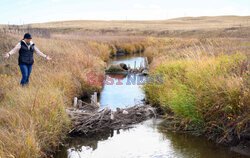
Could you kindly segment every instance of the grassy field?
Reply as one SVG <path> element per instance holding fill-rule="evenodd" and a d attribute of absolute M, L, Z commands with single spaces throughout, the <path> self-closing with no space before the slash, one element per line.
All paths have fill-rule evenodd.
<path fill-rule="evenodd" d="M 46 157 L 57 147 L 70 127 L 70 121 L 65 111 L 66 107 L 71 106 L 73 97 L 90 94 L 91 92 L 100 90 L 102 86 L 90 86 L 86 84 L 87 74 L 91 72 L 102 74 L 111 56 L 115 55 L 118 50 L 130 53 L 135 53 L 139 51 L 144 51 L 144 55 L 150 59 L 150 74 L 160 74 L 164 76 L 164 84 L 159 86 L 151 85 L 144 86 L 149 101 L 162 107 L 168 112 L 172 113 L 179 119 L 176 123 L 180 129 L 191 128 L 202 133 L 212 133 L 219 134 L 221 142 L 244 131 L 249 121 L 249 72 L 249 17 L 225 16 L 223 17 L 211 17 L 183 18 L 160 21 L 78 21 L 56 22 L 30 25 L 30 30 L 34 36 L 33 40 L 41 51 L 51 56 L 53 60 L 48 62 L 40 57 L 36 56 L 29 87 L 21 88 L 19 84 L 21 76 L 17 61 L 17 54 L 7 59 L 3 58 L 4 52 L 10 51 L 22 37 L 26 26 L 1 26 L 0 37 L 0 109 L 1 113 L 0 120 L 0 157 Z"/>

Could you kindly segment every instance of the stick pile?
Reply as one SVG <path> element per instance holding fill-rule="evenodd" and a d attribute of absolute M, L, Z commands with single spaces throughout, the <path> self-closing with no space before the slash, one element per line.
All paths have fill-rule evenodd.
<path fill-rule="evenodd" d="M 91 112 L 88 110 L 89 111 L 81 110 L 67 110 L 70 115 L 72 119 L 73 128 L 70 130 L 69 134 L 72 136 L 87 136 L 97 134 L 109 130 L 124 129 L 128 128 L 133 124 L 135 124 L 143 121 L 152 117 L 156 117 L 156 110 L 150 106 L 146 105 L 142 106 L 137 105 L 132 107 L 121 109 L 117 108 L 115 112 L 107 108 L 103 109 L 100 111 L 96 110 Z"/>

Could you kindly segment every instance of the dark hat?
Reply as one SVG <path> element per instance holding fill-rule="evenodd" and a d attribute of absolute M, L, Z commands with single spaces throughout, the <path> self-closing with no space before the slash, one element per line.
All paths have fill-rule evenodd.
<path fill-rule="evenodd" d="M 32 39 L 31 35 L 29 33 L 25 33 L 24 35 L 24 39 Z"/>

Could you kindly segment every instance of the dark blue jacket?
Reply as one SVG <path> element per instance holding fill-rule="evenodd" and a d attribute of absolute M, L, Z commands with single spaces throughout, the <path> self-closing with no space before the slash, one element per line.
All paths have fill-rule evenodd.
<path fill-rule="evenodd" d="M 28 47 L 22 40 L 21 43 L 21 47 L 19 51 L 19 55 L 18 62 L 19 66 L 21 64 L 32 65 L 34 62 L 33 54 L 34 52 L 34 48 L 35 44 L 33 43 L 30 47 L 30 49 L 28 49 Z"/>

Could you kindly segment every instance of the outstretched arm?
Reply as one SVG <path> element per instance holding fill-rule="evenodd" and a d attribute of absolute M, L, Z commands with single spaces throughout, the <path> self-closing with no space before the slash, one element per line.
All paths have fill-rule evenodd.
<path fill-rule="evenodd" d="M 34 50 L 37 55 L 38 53 L 38 55 L 43 57 L 46 58 L 48 56 L 46 55 L 39 50 L 36 46 L 34 46 Z"/>
<path fill-rule="evenodd" d="M 7 58 L 11 55 L 16 54 L 18 51 L 19 53 L 19 51 L 21 47 L 20 41 L 10 52 L 6 53 L 5 57 Z"/>
<path fill-rule="evenodd" d="M 47 60 L 51 60 L 51 58 L 43 53 L 35 46 L 34 45 L 34 49 L 35 53 L 47 59 Z"/>

